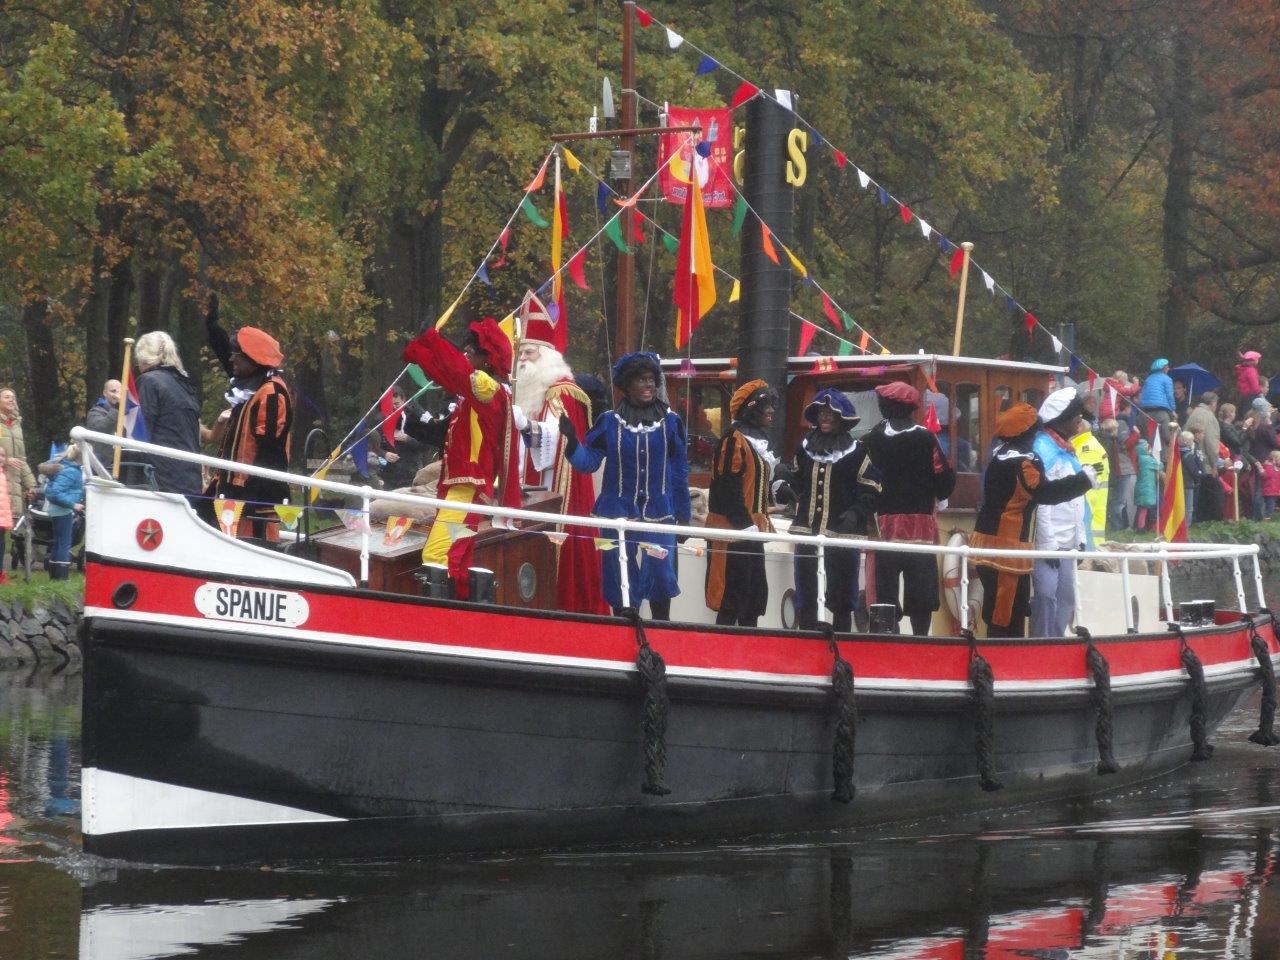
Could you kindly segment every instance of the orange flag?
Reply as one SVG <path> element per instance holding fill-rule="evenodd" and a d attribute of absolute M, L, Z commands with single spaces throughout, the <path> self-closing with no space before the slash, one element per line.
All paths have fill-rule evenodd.
<path fill-rule="evenodd" d="M 776 264 L 780 265 L 780 261 L 771 239 L 771 232 L 765 224 L 761 221 L 762 239 L 762 248 L 764 253 Z"/>
<path fill-rule="evenodd" d="M 673 300 L 677 308 L 675 345 L 678 350 L 689 342 L 704 315 L 711 309 L 717 298 L 701 186 L 695 171 L 687 192 L 674 281 Z"/>
<path fill-rule="evenodd" d="M 1175 444 L 1169 455 L 1170 466 L 1169 477 L 1164 493 L 1160 511 L 1161 524 L 1160 532 L 1166 542 L 1187 542 L 1188 538 L 1180 451 Z"/>

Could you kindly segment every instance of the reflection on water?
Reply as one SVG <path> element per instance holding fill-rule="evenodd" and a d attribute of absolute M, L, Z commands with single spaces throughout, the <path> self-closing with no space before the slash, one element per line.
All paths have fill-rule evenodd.
<path fill-rule="evenodd" d="M 839 957 L 917 960 L 1117 958 L 1151 960 L 1202 957 L 1257 960 L 1280 958 L 1280 885 L 1273 880 L 1280 849 L 1280 752 L 1243 743 L 1257 715 L 1250 703 L 1222 729 L 1215 758 L 1169 778 L 1082 800 L 972 816 L 957 816 L 849 834 L 762 843 L 515 857 L 454 858 L 399 864 L 297 864 L 252 871 L 126 869 L 92 862 L 78 853 L 78 678 L 0 673 L 0 959 L 161 960 L 168 957 L 301 958 L 580 958 Z"/>

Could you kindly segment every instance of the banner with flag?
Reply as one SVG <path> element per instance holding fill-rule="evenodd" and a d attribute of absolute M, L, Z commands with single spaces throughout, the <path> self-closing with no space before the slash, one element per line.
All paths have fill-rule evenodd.
<path fill-rule="evenodd" d="M 701 185 L 694 178 L 685 205 L 673 289 L 673 301 L 677 308 L 675 343 L 677 349 L 681 349 L 690 341 L 702 318 L 716 302 L 716 292 Z"/>
<path fill-rule="evenodd" d="M 1169 461 L 1169 473 L 1160 508 L 1160 534 L 1166 542 L 1188 542 L 1182 469 L 1180 451 L 1176 445 L 1171 449 Z"/>
<path fill-rule="evenodd" d="M 149 442 L 149 434 L 138 398 L 135 378 L 131 370 L 128 374 L 125 395 L 124 436 L 143 442 Z"/>
<path fill-rule="evenodd" d="M 671 106 L 668 110 L 668 124 L 672 127 L 700 126 L 702 150 L 698 150 L 699 141 L 688 133 L 662 134 L 659 141 L 660 182 L 666 201 L 676 204 L 685 204 L 695 171 L 707 208 L 721 208 L 733 205 L 734 191 L 730 180 L 731 166 L 732 112 L 728 109 L 702 109 Z"/>

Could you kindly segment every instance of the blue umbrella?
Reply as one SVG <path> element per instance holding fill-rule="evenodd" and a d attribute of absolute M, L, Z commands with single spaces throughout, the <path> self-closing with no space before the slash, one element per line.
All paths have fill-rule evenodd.
<path fill-rule="evenodd" d="M 1223 385 L 1222 381 L 1209 371 L 1194 363 L 1188 363 L 1168 370 L 1169 376 L 1173 379 L 1183 382 L 1186 388 L 1188 396 L 1192 401 L 1203 392 L 1220 389 Z"/>

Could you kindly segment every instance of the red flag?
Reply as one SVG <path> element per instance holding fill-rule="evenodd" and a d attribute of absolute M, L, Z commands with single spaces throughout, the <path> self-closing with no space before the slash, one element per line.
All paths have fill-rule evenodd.
<path fill-rule="evenodd" d="M 964 252 L 962 248 L 956 247 L 951 259 L 949 269 L 950 275 L 953 279 L 961 269 L 963 265 L 964 257 Z"/>
<path fill-rule="evenodd" d="M 635 15 L 641 27 L 649 27 L 653 22 L 653 18 L 651 14 L 642 8 L 637 6 L 635 9 Z"/>
<path fill-rule="evenodd" d="M 838 168 L 843 169 L 847 163 L 847 155 L 839 149 L 833 148 L 833 151 L 836 164 Z"/>
<path fill-rule="evenodd" d="M 910 224 L 913 214 L 909 207 L 904 204 L 899 204 L 899 213 L 904 224 Z"/>
<path fill-rule="evenodd" d="M 502 251 L 502 256 L 496 261 L 490 264 L 490 269 L 496 269 L 505 265 L 507 261 L 506 258 L 508 245 L 511 233 L 510 227 L 506 227 L 501 233 L 499 239 L 499 245 Z"/>
<path fill-rule="evenodd" d="M 807 353 L 816 331 L 816 326 L 807 320 L 802 320 L 801 325 L 800 336 L 797 351 L 797 356 L 803 356 Z"/>
<path fill-rule="evenodd" d="M 827 317 L 836 331 L 842 330 L 842 328 L 832 302 L 825 290 L 822 294 L 822 301 L 824 313 Z"/>
<path fill-rule="evenodd" d="M 1029 336 L 1032 334 L 1038 322 L 1037 318 L 1032 313 L 1028 311 L 1025 314 L 1024 322 Z"/>
<path fill-rule="evenodd" d="M 379 400 L 379 408 L 382 418 L 381 429 L 387 444 L 393 448 L 396 444 L 394 437 L 398 418 L 392 415 L 397 411 L 392 395 L 392 391 L 389 386 Z"/>
<path fill-rule="evenodd" d="M 942 432 L 942 428 L 938 419 L 934 403 L 930 402 L 927 409 L 924 424 L 925 428 L 934 434 L 938 434 Z"/>
<path fill-rule="evenodd" d="M 758 87 L 748 81 L 744 80 L 739 86 L 733 95 L 730 104 L 730 109 L 735 109 L 742 104 L 747 102 L 753 97 L 760 92 Z"/>
<path fill-rule="evenodd" d="M 568 264 L 568 271 L 571 278 L 577 286 L 585 290 L 591 290 L 585 276 L 584 265 L 586 248 L 582 248 L 571 258 Z"/>
<path fill-rule="evenodd" d="M 632 236 L 635 243 L 638 245 L 645 243 L 645 235 L 643 227 L 644 223 L 644 214 L 638 209 L 633 207 L 632 214 Z"/>
<path fill-rule="evenodd" d="M 566 199 L 564 193 L 560 191 L 558 199 L 560 215 L 560 220 L 561 238 L 567 238 L 569 234 Z"/>
<path fill-rule="evenodd" d="M 769 228 L 761 221 L 762 241 L 762 248 L 764 253 L 776 264 L 780 265 L 780 261 L 771 239 Z"/>
<path fill-rule="evenodd" d="M 1089 392 L 1092 392 L 1097 378 L 1097 372 L 1091 369 L 1088 371 L 1087 384 L 1087 388 Z"/>

